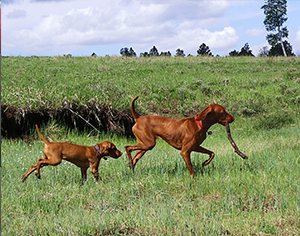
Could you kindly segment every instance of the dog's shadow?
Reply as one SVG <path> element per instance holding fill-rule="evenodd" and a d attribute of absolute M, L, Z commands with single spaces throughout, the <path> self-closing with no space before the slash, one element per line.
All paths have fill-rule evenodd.
<path fill-rule="evenodd" d="M 215 172 L 216 168 L 214 164 L 215 163 L 211 163 L 208 165 L 203 167 L 202 164 L 203 163 L 198 162 L 193 165 L 194 166 L 194 170 L 197 176 L 198 175 L 206 175 L 210 176 Z"/>
<path fill-rule="evenodd" d="M 209 175 L 207 176 L 213 175 L 216 170 L 216 168 L 213 162 L 208 165 L 204 167 L 202 167 L 202 163 L 199 159 L 199 161 L 192 161 L 193 168 L 197 176 L 202 175 Z M 179 160 L 175 160 L 175 163 L 171 166 L 173 167 L 166 168 L 166 172 L 171 175 L 181 175 L 185 173 L 189 173 L 189 171 L 184 161 L 177 159 Z"/>

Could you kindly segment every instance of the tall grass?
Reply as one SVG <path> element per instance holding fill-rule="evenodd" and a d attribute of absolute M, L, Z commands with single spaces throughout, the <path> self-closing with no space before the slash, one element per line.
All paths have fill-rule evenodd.
<path fill-rule="evenodd" d="M 79 57 L 70 58 L 60 57 L 4 57 L 2 61 L 2 102 L 8 105 L 37 108 L 44 107 L 59 107 L 70 104 L 77 106 L 91 103 L 110 103 L 114 109 L 127 109 L 131 99 L 137 95 L 141 95 L 140 104 L 140 109 L 145 114 L 152 112 L 164 114 L 189 115 L 198 111 L 210 103 L 217 102 L 224 105 L 235 115 L 241 115 L 247 117 L 255 116 L 274 112 L 280 109 L 286 109 L 292 114 L 299 106 L 300 99 L 299 95 L 300 87 L 300 58 L 222 58 L 218 57 L 214 58 L 193 57 L 185 58 L 138 58 L 104 57 L 97 58 Z"/>
<path fill-rule="evenodd" d="M 2 235 L 176 235 L 298 235 L 300 226 L 300 182 L 299 155 L 300 149 L 299 126 L 270 131 L 262 130 L 247 134 L 241 129 L 231 130 L 239 147 L 250 157 L 247 161 L 234 154 L 226 135 L 224 127 L 212 126 L 213 135 L 208 137 L 203 146 L 216 152 L 216 156 L 210 165 L 202 169 L 201 164 L 207 157 L 202 154 L 192 154 L 192 161 L 197 175 L 196 179 L 191 178 L 185 164 L 178 151 L 172 148 L 163 141 L 159 140 L 156 147 L 145 154 L 138 164 L 134 174 L 128 167 L 128 160 L 124 154 L 117 160 L 101 161 L 100 172 L 104 182 L 95 183 L 92 174 L 88 173 L 88 180 L 84 185 L 80 185 L 80 170 L 75 165 L 65 162 L 55 167 L 43 167 L 40 181 L 32 174 L 25 183 L 21 183 L 21 177 L 31 165 L 40 157 L 44 144 L 40 142 L 26 143 L 20 140 L 16 141 L 2 140 Z M 123 152 L 126 145 L 136 141 L 115 136 L 88 136 L 63 130 L 58 132 L 61 142 L 65 140 L 87 145 L 92 145 L 105 139 L 112 140 Z M 56 138 L 55 132 L 51 138 Z"/>
<path fill-rule="evenodd" d="M 232 135 L 238 146 L 250 159 L 244 160 L 235 154 L 227 139 L 224 126 L 216 125 L 211 128 L 213 134 L 206 139 L 203 146 L 215 152 L 216 156 L 212 162 L 203 169 L 200 164 L 208 157 L 202 154 L 192 154 L 192 162 L 198 177 L 192 179 L 179 152 L 159 139 L 154 149 L 148 152 L 138 163 L 134 174 L 128 167 L 128 161 L 125 154 L 116 160 L 101 161 L 99 172 L 104 182 L 95 183 L 92 174 L 88 173 L 88 179 L 84 185 L 80 185 L 80 169 L 66 161 L 55 167 L 45 167 L 41 169 L 41 181 L 32 174 L 23 184 L 20 177 L 41 157 L 44 145 L 34 132 L 28 140 L 2 140 L 1 151 L 1 228 L 3 235 L 230 235 L 299 235 L 300 223 L 300 158 L 299 118 L 300 64 L 299 58 L 204 58 L 200 57 L 180 58 L 119 58 L 115 57 L 95 58 L 32 57 L 28 58 L 10 57 L 2 59 L 2 103 L 20 108 L 29 107 L 33 109 L 59 107 L 69 104 L 76 106 L 92 103 L 108 103 L 116 109 L 128 109 L 131 98 L 140 95 L 137 105 L 138 112 L 142 114 L 158 114 L 180 117 L 193 115 L 210 103 L 215 101 L 225 106 L 237 119 L 231 126 Z M 84 145 L 93 145 L 106 139 L 113 142 L 125 153 L 124 146 L 137 141 L 113 135 L 94 135 L 67 130 L 54 122 L 47 127 L 41 127 L 42 133 L 49 136 L 53 141 L 66 141 Z"/>

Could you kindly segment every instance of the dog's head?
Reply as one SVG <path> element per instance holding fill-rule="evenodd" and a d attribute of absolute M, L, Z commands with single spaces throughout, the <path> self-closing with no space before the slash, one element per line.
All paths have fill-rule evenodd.
<path fill-rule="evenodd" d="M 122 152 L 118 150 L 116 146 L 111 142 L 107 141 L 105 141 L 103 142 L 97 145 L 97 146 L 99 150 L 102 157 L 106 157 L 104 156 L 115 158 L 119 158 L 122 154 Z"/>
<path fill-rule="evenodd" d="M 199 120 L 209 119 L 213 124 L 218 123 L 224 125 L 226 124 L 224 123 L 230 123 L 234 121 L 235 119 L 232 115 L 227 112 L 226 111 L 224 107 L 218 104 L 212 104 L 208 106 L 198 115 Z"/>

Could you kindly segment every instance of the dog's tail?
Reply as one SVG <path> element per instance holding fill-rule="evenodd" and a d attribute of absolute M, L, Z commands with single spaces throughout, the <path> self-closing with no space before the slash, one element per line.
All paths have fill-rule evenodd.
<path fill-rule="evenodd" d="M 46 145 L 49 145 L 50 143 L 42 134 L 39 129 L 37 125 L 35 125 L 36 129 L 38 133 L 38 134 Z"/>
<path fill-rule="evenodd" d="M 135 100 L 137 100 L 139 96 L 137 96 L 134 98 L 133 99 L 131 102 L 131 111 L 133 116 L 136 121 L 140 116 L 136 113 L 134 105 Z"/>

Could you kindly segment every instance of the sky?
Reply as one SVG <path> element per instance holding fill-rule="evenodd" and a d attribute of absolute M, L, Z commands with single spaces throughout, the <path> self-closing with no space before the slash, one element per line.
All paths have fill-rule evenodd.
<path fill-rule="evenodd" d="M 154 45 L 160 53 L 170 51 L 173 56 L 176 52 L 179 47 L 186 54 L 197 55 L 197 51 L 202 43 L 206 44 L 214 55 L 227 56 L 232 49 L 239 51 L 247 42 L 254 55 L 258 55 L 260 49 L 268 45 L 266 38 L 267 32 L 263 23 L 265 16 L 261 7 L 265 0 L 117 0 L 1 0 L 1 7 L 2 47 L 1 56 L 57 56 L 67 54 L 74 56 L 90 56 L 94 51 L 98 56 L 115 55 L 120 56 L 120 49 L 126 47 L 132 47 L 138 56 L 143 52 L 148 52 Z M 285 23 L 289 31 L 288 42 L 292 45 L 294 54 L 300 57 L 300 7 L 299 0 L 288 0 L 287 15 L 288 19 Z"/>

